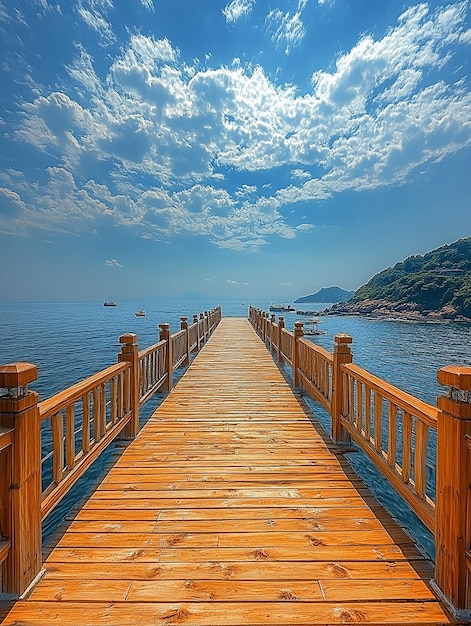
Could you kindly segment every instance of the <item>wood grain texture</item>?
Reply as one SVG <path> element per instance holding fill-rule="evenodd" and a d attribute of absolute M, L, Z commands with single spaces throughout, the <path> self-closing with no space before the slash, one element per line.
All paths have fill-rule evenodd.
<path fill-rule="evenodd" d="M 369 624 L 444 624 L 452 622 L 429 588 L 432 567 L 354 475 L 334 445 L 328 442 L 300 397 L 291 390 L 263 344 L 245 319 L 224 319 L 177 385 L 156 411 L 137 438 L 128 447 L 81 510 L 71 517 L 67 531 L 50 550 L 43 577 L 26 600 L 17 603 L 5 618 L 4 626 L 17 624 L 85 626 L 103 624 L 124 626 L 134 624 L 243 625 L 338 624 L 354 622 Z"/>

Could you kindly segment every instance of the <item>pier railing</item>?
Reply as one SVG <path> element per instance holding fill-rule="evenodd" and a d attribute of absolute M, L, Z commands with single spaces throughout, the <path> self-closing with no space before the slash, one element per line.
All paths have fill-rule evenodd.
<path fill-rule="evenodd" d="M 41 523 L 108 445 L 117 437 L 132 438 L 139 434 L 139 408 L 157 392 L 171 390 L 175 371 L 190 362 L 191 355 L 204 345 L 221 320 L 221 308 L 194 315 L 190 326 L 186 317 L 180 318 L 180 330 L 171 335 L 169 324 L 160 324 L 160 334 L 158 343 L 139 351 L 135 334 L 123 334 L 119 339 L 122 346 L 117 363 L 41 402 L 37 394 L 27 387 L 38 377 L 37 366 L 27 363 L 14 363 L 0 367 L 0 561 L 1 567 L 0 592 L 17 596 L 23 593 L 41 570 Z"/>
<path fill-rule="evenodd" d="M 397 388 L 354 364 L 351 348 L 352 338 L 344 334 L 336 334 L 333 354 L 303 337 L 303 322 L 295 322 L 293 332 L 286 330 L 283 316 L 276 322 L 274 316 L 250 306 L 248 319 L 279 362 L 291 367 L 294 386 L 303 389 L 309 397 L 322 405 L 331 418 L 331 437 L 338 445 L 349 444 L 353 440 L 370 459 L 379 471 L 392 485 L 434 536 L 436 549 L 435 586 L 452 611 L 460 617 L 471 618 L 471 367 L 448 366 L 438 371 L 438 381 L 448 388 L 448 394 L 438 398 L 437 406 L 432 406 Z M 427 480 L 427 461 L 433 455 L 432 462 L 436 469 L 435 482 Z M 436 441 L 436 446 L 430 446 L 431 437 Z"/>

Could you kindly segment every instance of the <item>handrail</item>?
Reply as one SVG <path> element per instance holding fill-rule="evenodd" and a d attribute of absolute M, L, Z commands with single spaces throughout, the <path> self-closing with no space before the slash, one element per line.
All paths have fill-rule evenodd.
<path fill-rule="evenodd" d="M 399 389 L 352 363 L 351 336 L 337 334 L 333 354 L 303 338 L 302 322 L 296 322 L 293 335 L 284 329 L 284 319 L 280 317 L 278 324 L 263 311 L 250 307 L 248 320 L 273 353 L 274 338 L 278 337 L 276 352 L 279 361 L 291 365 L 294 386 L 304 389 L 308 395 L 326 409 L 332 419 L 332 438 L 339 445 L 353 441 L 359 446 L 412 509 L 434 536 L 436 552 L 435 585 L 446 600 L 448 607 L 459 618 L 471 619 L 471 528 L 469 522 L 471 505 L 471 367 L 446 366 L 437 373 L 439 383 L 449 388 L 448 395 L 439 397 L 435 407 Z M 427 454 L 436 469 L 436 487 L 427 480 Z M 431 433 L 438 443 L 435 449 L 430 445 Z M 292 337 L 292 344 L 287 344 L 286 337 Z"/>

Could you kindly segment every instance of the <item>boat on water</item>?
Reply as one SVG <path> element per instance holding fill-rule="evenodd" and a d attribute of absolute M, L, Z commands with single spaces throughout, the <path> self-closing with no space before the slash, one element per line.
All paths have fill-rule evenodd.
<path fill-rule="evenodd" d="M 136 312 L 135 311 L 135 316 L 140 317 L 144 317 L 146 316 L 146 312 L 144 310 L 140 310 Z"/>
<path fill-rule="evenodd" d="M 274 304 L 272 303 L 269 307 L 269 311 L 272 312 L 286 313 L 287 312 L 294 312 L 296 311 L 295 307 L 293 307 L 290 305 L 278 304 Z"/>
<path fill-rule="evenodd" d="M 104 304 L 104 306 L 108 307 L 112 307 L 117 306 L 117 303 L 113 301 L 105 301 Z"/>
<path fill-rule="evenodd" d="M 314 317 L 304 323 L 303 328 L 303 334 L 305 335 L 314 336 L 327 334 L 324 331 L 319 330 L 318 325 L 320 322 L 319 318 Z"/>
<path fill-rule="evenodd" d="M 296 314 L 299 315 L 307 316 L 308 315 L 312 316 L 316 314 L 316 312 L 312 310 L 296 310 Z"/>

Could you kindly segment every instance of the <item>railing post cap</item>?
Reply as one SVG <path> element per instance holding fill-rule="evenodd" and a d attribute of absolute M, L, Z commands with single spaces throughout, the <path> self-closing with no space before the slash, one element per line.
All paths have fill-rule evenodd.
<path fill-rule="evenodd" d="M 25 386 L 38 378 L 38 369 L 36 365 L 26 362 L 18 362 L 14 363 L 6 364 L 0 367 L 0 388 L 16 388 Z"/>
<path fill-rule="evenodd" d="M 137 341 L 137 334 L 130 333 L 126 333 L 126 334 L 120 336 L 119 338 L 119 342 L 123 344 L 135 344 Z"/>
<path fill-rule="evenodd" d="M 162 330 L 168 330 L 170 328 L 170 324 L 168 323 L 160 323 L 159 326 Z"/>
<path fill-rule="evenodd" d="M 471 391 L 471 367 L 461 366 L 453 366 L 446 366 L 438 370 L 437 377 L 439 383 L 444 386 L 447 386 L 464 391 Z"/>
<path fill-rule="evenodd" d="M 340 333 L 334 336 L 335 343 L 341 343 L 348 344 L 352 343 L 353 340 L 351 336 L 344 333 Z"/>

